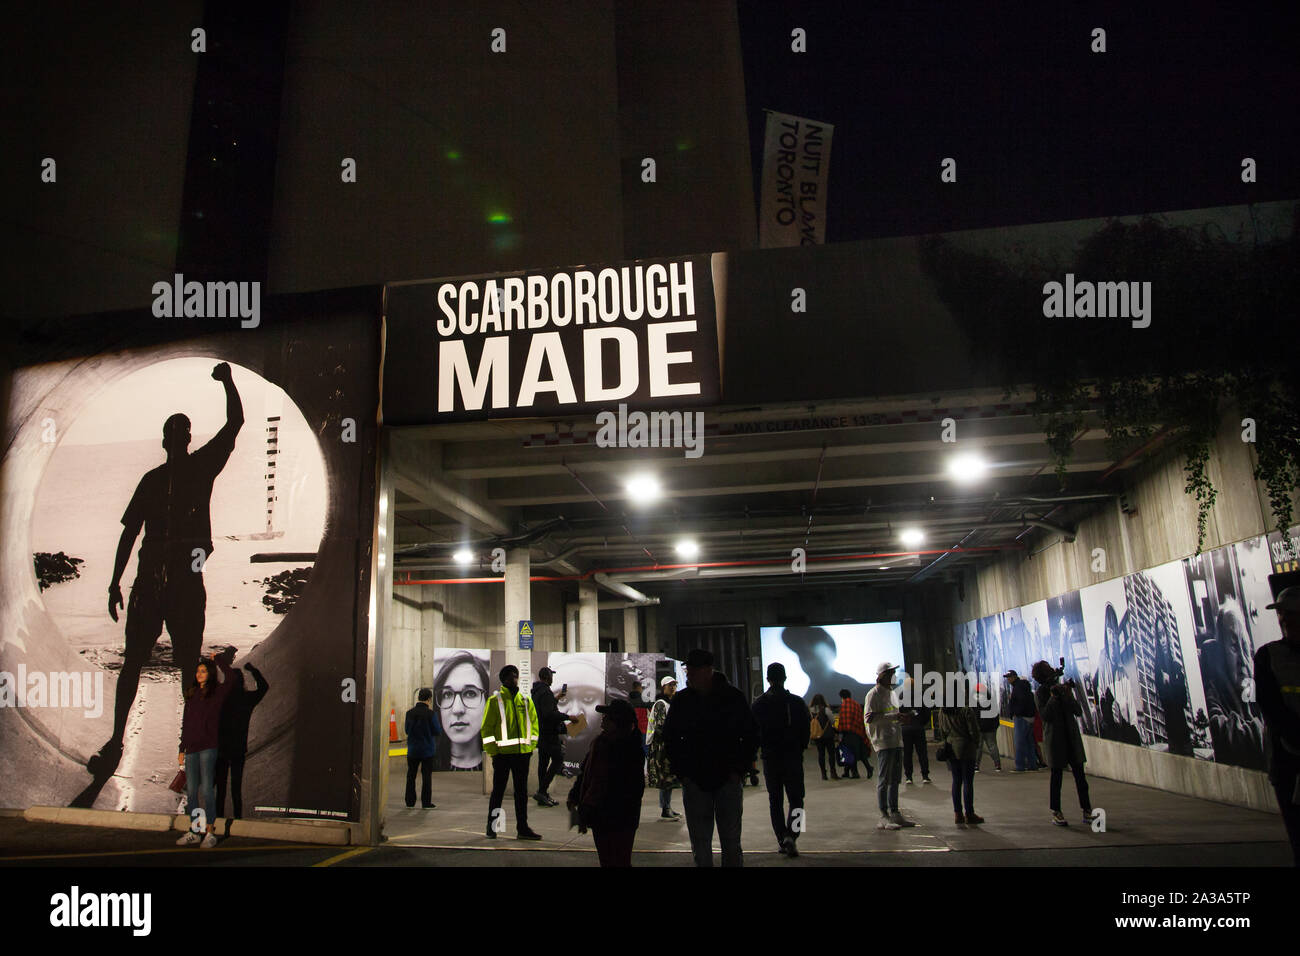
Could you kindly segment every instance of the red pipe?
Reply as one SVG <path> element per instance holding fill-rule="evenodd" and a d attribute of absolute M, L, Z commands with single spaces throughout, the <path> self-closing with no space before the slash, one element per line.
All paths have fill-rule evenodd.
<path fill-rule="evenodd" d="M 662 564 L 596 569 L 577 575 L 555 576 L 530 576 L 530 581 L 539 582 L 579 581 L 588 579 L 599 573 L 615 573 L 715 567 L 736 567 L 789 564 L 788 558 L 718 562 L 694 562 L 679 564 Z M 807 558 L 808 562 L 840 562 L 867 559 L 952 553 L 972 553 L 1024 549 L 1024 545 L 1017 546 L 987 546 L 968 548 L 937 549 L 920 551 L 886 552 Z M 394 585 L 492 583 L 504 582 L 504 576 L 484 578 L 394 580 Z"/>

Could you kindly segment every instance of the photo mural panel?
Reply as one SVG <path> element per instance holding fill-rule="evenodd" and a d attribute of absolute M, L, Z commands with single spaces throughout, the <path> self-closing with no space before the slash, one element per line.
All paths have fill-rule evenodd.
<path fill-rule="evenodd" d="M 1254 769 L 1264 769 L 1262 718 L 1253 694 L 1253 655 L 1261 645 L 1282 637 L 1275 615 L 1265 607 L 1273 599 L 1268 579 L 1276 563 L 1263 536 L 957 625 L 953 639 L 960 669 L 995 673 L 1000 712 L 1006 717 L 1007 685 L 1000 675 L 1010 668 L 1027 677 L 1035 661 L 1045 660 L 1075 681 L 1084 734 L 1170 753 Z"/>
<path fill-rule="evenodd" d="M 199 659 L 229 649 L 234 687 L 225 698 L 219 747 L 226 763 L 243 766 L 241 786 L 229 775 L 224 814 L 279 815 L 356 819 L 359 808 L 353 782 L 361 756 L 367 594 L 372 540 L 377 389 L 377 316 L 342 314 L 319 298 L 320 313 L 265 311 L 261 327 L 161 343 L 144 341 L 148 321 L 135 313 L 92 325 L 76 341 L 88 354 L 18 368 L 13 375 L 1 476 L 0 527 L 9 545 L 0 556 L 0 806 L 23 807 L 41 804 L 146 812 L 182 812 L 185 798 L 172 792 L 186 687 L 193 683 Z M 112 337 L 115 348 L 94 354 L 96 343 Z"/>

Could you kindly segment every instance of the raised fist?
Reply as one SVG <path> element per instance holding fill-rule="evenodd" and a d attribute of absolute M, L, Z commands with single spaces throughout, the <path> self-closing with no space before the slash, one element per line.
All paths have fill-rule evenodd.
<path fill-rule="evenodd" d="M 213 379 L 222 382 L 230 382 L 232 379 L 232 373 L 229 363 L 222 362 L 214 367 L 211 374 Z"/>

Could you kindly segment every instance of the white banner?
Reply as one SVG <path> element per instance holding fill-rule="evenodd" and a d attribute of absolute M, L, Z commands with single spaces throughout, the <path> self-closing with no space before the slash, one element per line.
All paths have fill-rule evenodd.
<path fill-rule="evenodd" d="M 831 125 L 788 114 L 769 111 L 767 115 L 759 217 L 760 248 L 818 244 L 825 243 L 826 197 L 830 148 L 833 129 Z"/>

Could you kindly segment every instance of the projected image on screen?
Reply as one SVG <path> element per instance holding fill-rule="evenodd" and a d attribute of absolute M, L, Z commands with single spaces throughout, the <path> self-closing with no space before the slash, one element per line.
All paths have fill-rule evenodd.
<path fill-rule="evenodd" d="M 839 707 L 839 690 L 846 689 L 860 702 L 874 686 L 877 665 L 885 661 L 898 665 L 900 679 L 905 668 L 900 622 L 889 622 L 809 626 L 765 627 L 760 628 L 761 653 L 764 669 L 773 661 L 783 664 L 787 673 L 787 689 L 809 701 L 819 692 L 832 707 Z"/>

